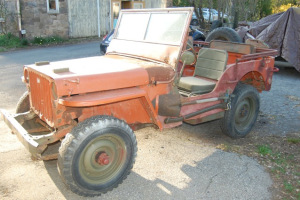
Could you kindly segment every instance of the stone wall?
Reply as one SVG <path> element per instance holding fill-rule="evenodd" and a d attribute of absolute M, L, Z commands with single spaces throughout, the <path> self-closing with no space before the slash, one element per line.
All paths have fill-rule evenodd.
<path fill-rule="evenodd" d="M 82 11 L 73 13 L 70 17 L 68 16 L 70 9 L 74 9 L 74 6 L 68 9 L 68 1 L 75 2 L 72 4 L 78 5 L 82 1 L 87 1 L 85 0 L 58 0 L 59 4 L 59 13 L 47 13 L 47 0 L 19 0 L 21 8 L 22 27 L 21 28 L 26 31 L 26 38 L 32 39 L 34 37 L 39 37 L 58 36 L 66 38 L 70 37 L 77 37 L 72 35 L 72 25 L 80 23 L 82 24 L 77 25 L 82 28 L 82 32 L 84 32 L 87 25 L 87 21 L 91 22 L 89 21 L 93 18 L 80 22 L 73 18 L 81 17 Z M 1 32 L 1 23 L 3 26 L 5 25 L 6 32 L 10 32 L 18 36 L 19 30 L 18 23 L 17 0 L 0 0 L 5 2 L 9 11 L 9 15 L 7 15 L 5 24 L 0 22 L 0 34 Z M 100 21 L 101 29 L 101 35 L 103 35 L 110 31 L 110 0 L 100 0 L 101 17 Z M 168 7 L 172 6 L 172 0 L 145 0 L 145 8 L 161 8 Z M 97 31 L 96 33 L 88 35 L 91 36 L 97 35 Z M 95 20 L 97 20 L 97 14 L 95 11 Z M 89 9 L 85 12 L 91 12 L 91 9 Z M 80 32 L 81 30 L 77 30 Z"/>
<path fill-rule="evenodd" d="M 0 0 L 0 34 L 3 33 L 11 33 L 17 36 L 18 34 L 18 14 L 17 9 L 16 0 Z"/>
<path fill-rule="evenodd" d="M 26 37 L 29 38 L 37 37 L 58 36 L 68 38 L 69 36 L 69 30 L 67 0 L 59 0 L 59 13 L 47 13 L 47 0 L 20 0 L 21 5 L 22 25 L 22 29 L 26 31 Z"/>

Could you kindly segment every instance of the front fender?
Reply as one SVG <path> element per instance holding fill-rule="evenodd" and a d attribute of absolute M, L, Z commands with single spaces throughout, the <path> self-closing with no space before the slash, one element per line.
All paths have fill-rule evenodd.
<path fill-rule="evenodd" d="M 64 106 L 73 107 L 88 107 L 107 104 L 109 103 L 113 103 L 136 98 L 142 97 L 146 95 L 145 91 L 139 88 L 133 87 L 135 88 L 129 88 L 121 89 L 106 91 L 97 92 L 81 95 L 76 95 L 68 97 L 65 97 L 59 98 L 58 103 Z"/>
<path fill-rule="evenodd" d="M 65 111 L 61 112 L 58 118 L 64 120 L 60 120 L 60 126 L 72 122 L 69 120 L 77 118 L 79 122 L 96 115 L 109 115 L 125 121 L 127 123 L 134 129 L 142 124 L 154 124 L 162 130 L 162 125 L 158 118 L 157 114 L 154 109 L 149 99 L 145 90 L 135 87 L 131 87 L 133 88 L 128 88 L 106 91 L 92 93 L 81 95 L 77 95 L 66 97 L 59 98 L 58 102 L 63 108 L 64 106 Z"/>

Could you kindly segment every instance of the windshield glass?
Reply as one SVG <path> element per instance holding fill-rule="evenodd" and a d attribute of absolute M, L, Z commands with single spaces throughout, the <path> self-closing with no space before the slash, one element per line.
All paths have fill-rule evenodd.
<path fill-rule="evenodd" d="M 175 13 L 122 13 L 121 19 L 117 34 L 117 38 L 120 39 L 158 43 L 171 44 L 179 45 L 181 40 L 188 14 L 187 12 L 179 12 Z"/>
<path fill-rule="evenodd" d="M 118 39 L 137 40 L 143 40 L 147 26 L 150 14 L 134 13 L 127 13 L 122 15 L 121 22 L 119 26 L 118 31 L 117 37 Z"/>

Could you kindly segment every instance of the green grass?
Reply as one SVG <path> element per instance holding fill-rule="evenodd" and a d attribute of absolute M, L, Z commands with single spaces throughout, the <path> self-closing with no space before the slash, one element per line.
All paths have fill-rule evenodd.
<path fill-rule="evenodd" d="M 0 37 L 0 45 L 1 49 L 5 49 L 18 48 L 28 45 L 28 40 L 24 39 L 21 39 L 17 37 L 10 33 L 6 34 L 1 34 Z"/>
<path fill-rule="evenodd" d="M 0 52 L 9 50 L 10 49 L 19 48 L 27 46 L 31 44 L 36 45 L 59 44 L 62 43 L 69 41 L 66 39 L 64 39 L 58 36 L 44 37 L 35 37 L 31 40 L 24 39 L 20 39 L 20 38 L 10 33 L 6 34 L 0 34 Z"/>
<path fill-rule="evenodd" d="M 271 172 L 277 175 L 275 176 L 279 179 L 282 175 L 286 175 L 286 173 L 291 173 L 295 175 L 295 176 L 299 176 L 300 174 L 297 170 L 298 169 L 295 164 L 295 155 L 291 154 L 288 154 L 280 152 L 273 152 L 270 146 L 268 145 L 258 145 L 257 148 L 258 153 L 262 155 L 266 159 L 270 160 L 275 165 L 271 168 Z M 298 185 L 300 185 L 300 181 L 296 182 L 292 180 L 286 181 L 288 180 L 282 180 L 283 182 L 283 187 L 285 191 L 291 195 L 296 196 L 298 200 L 300 200 L 300 193 L 297 189 Z M 295 171 L 291 171 L 291 169 L 293 170 Z M 296 140 L 291 140 L 294 141 Z"/>
<path fill-rule="evenodd" d="M 294 186 L 286 181 L 284 181 L 284 188 L 289 192 L 293 192 L 295 188 L 294 187 Z"/>
<path fill-rule="evenodd" d="M 291 143 L 296 144 L 300 143 L 300 138 L 288 138 L 287 141 Z"/>
<path fill-rule="evenodd" d="M 258 148 L 258 153 L 259 153 L 264 156 L 272 153 L 272 148 L 271 150 L 270 146 L 266 145 L 260 145 L 256 148 Z"/>

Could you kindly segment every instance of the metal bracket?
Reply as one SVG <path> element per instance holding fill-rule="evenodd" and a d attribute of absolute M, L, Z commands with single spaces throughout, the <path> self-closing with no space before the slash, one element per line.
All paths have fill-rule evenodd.
<path fill-rule="evenodd" d="M 231 101 L 229 101 L 226 105 L 225 111 L 226 110 L 230 110 L 231 108 Z"/>

